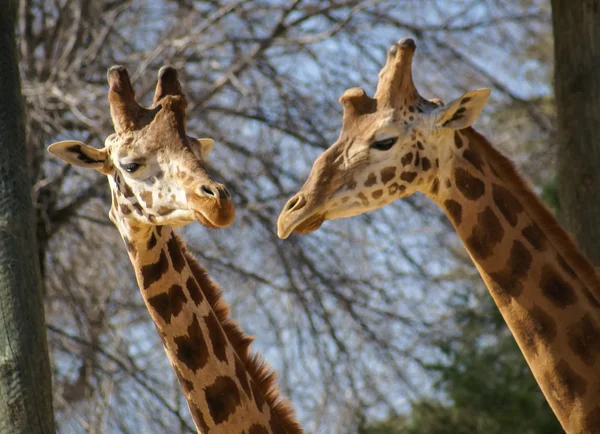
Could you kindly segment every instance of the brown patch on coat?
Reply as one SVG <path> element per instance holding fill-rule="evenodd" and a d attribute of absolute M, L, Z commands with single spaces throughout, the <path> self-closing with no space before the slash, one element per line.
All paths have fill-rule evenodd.
<path fill-rule="evenodd" d="M 478 214 L 477 219 L 477 223 L 470 236 L 466 239 L 466 244 L 470 251 L 476 259 L 480 260 L 485 259 L 492 255 L 495 247 L 502 239 L 504 235 L 504 230 L 498 218 L 489 206 Z"/>
<path fill-rule="evenodd" d="M 498 184 L 492 184 L 492 193 L 493 199 L 496 205 L 511 226 L 515 227 L 518 221 L 518 217 L 523 210 L 523 206 L 509 190 Z"/>
<path fill-rule="evenodd" d="M 378 199 L 383 196 L 383 191 L 382 189 L 378 189 L 378 190 L 373 191 L 371 195 L 374 200 Z"/>
<path fill-rule="evenodd" d="M 527 240 L 536 250 L 540 252 L 546 250 L 546 238 L 544 234 L 536 223 L 534 222 L 523 228 L 522 234 Z"/>
<path fill-rule="evenodd" d="M 366 187 L 370 187 L 376 184 L 377 182 L 377 177 L 375 173 L 370 173 L 367 179 L 364 183 L 365 188 Z"/>
<path fill-rule="evenodd" d="M 191 298 L 194 302 L 196 306 L 200 305 L 204 299 L 202 292 L 193 276 L 190 276 L 186 282 L 186 287 Z"/>
<path fill-rule="evenodd" d="M 484 195 L 485 191 L 485 185 L 483 181 L 478 178 L 473 176 L 466 170 L 460 167 L 455 169 L 455 180 L 456 186 L 461 193 L 462 193 L 464 197 L 470 200 L 478 200 Z"/>
<path fill-rule="evenodd" d="M 208 409 L 211 416 L 216 425 L 226 422 L 236 411 L 237 407 L 241 405 L 241 396 L 237 385 L 233 379 L 225 376 L 220 376 L 215 379 L 213 384 L 205 388 L 205 396 Z"/>
<path fill-rule="evenodd" d="M 381 170 L 380 174 L 382 182 L 384 185 L 390 181 L 395 177 L 396 171 L 396 167 L 394 166 L 390 166 Z"/>
<path fill-rule="evenodd" d="M 480 154 L 472 149 L 468 148 L 464 150 L 462 155 L 467 161 L 481 173 L 484 174 L 483 166 L 484 168 L 484 162 Z"/>
<path fill-rule="evenodd" d="M 511 298 L 518 297 L 524 288 L 523 281 L 529 271 L 532 261 L 532 255 L 521 241 L 515 240 L 512 245 L 509 257 L 505 266 L 501 271 L 488 273 L 494 284 L 490 288 L 497 297 L 499 304 L 504 305 L 510 302 Z"/>
<path fill-rule="evenodd" d="M 408 165 L 412 162 L 413 158 L 413 154 L 414 153 L 410 152 L 406 154 L 401 158 L 401 164 L 404 166 Z"/>
<path fill-rule="evenodd" d="M 568 328 L 567 333 L 569 346 L 574 353 L 588 366 L 593 367 L 600 355 L 600 328 L 596 320 L 587 313 L 578 321 Z"/>
<path fill-rule="evenodd" d="M 409 183 L 412 183 L 418 174 L 415 172 L 404 172 L 400 175 L 400 179 Z"/>
<path fill-rule="evenodd" d="M 456 201 L 452 199 L 448 199 L 444 201 L 444 206 L 449 215 L 454 223 L 455 227 L 459 227 L 462 221 L 462 206 Z"/>
<path fill-rule="evenodd" d="M 187 301 L 187 299 L 183 291 L 183 288 L 179 285 L 175 284 L 166 292 L 148 298 L 148 304 L 153 308 L 166 324 L 170 324 L 172 319 L 173 318 L 179 315 Z"/>
<path fill-rule="evenodd" d="M 227 362 L 227 356 L 226 351 L 227 341 L 223 331 L 219 322 L 214 313 L 211 310 L 203 319 L 207 327 L 209 334 L 209 339 L 212 345 L 213 351 L 215 355 L 219 360 L 223 362 Z"/>
<path fill-rule="evenodd" d="M 577 295 L 571 286 L 549 265 L 544 265 L 542 268 L 540 282 L 539 284 L 543 295 L 554 305 L 559 308 L 563 309 L 570 305 L 574 304 L 577 300 Z"/>
<path fill-rule="evenodd" d="M 140 194 L 140 196 L 141 200 L 145 203 L 148 208 L 151 208 L 153 204 L 153 196 L 151 191 L 145 191 Z"/>
<path fill-rule="evenodd" d="M 194 315 L 192 322 L 188 327 L 186 331 L 186 335 L 174 337 L 174 342 L 177 349 L 176 352 L 177 357 L 187 368 L 195 373 L 207 364 L 209 356 L 208 348 L 200 326 L 200 324 L 196 315 Z"/>
<path fill-rule="evenodd" d="M 522 342 L 534 355 L 538 355 L 538 348 L 540 344 L 547 346 L 551 344 L 555 339 L 557 335 L 557 329 L 556 320 L 537 305 L 534 304 L 531 308 L 527 310 L 524 317 L 517 321 L 517 327 L 515 327 L 515 332 L 520 338 Z"/>
<path fill-rule="evenodd" d="M 167 248 L 174 268 L 176 272 L 180 273 L 183 269 L 186 263 L 184 256 L 182 252 L 179 244 L 174 233 L 173 232 L 167 244 Z"/>
<path fill-rule="evenodd" d="M 159 257 L 158 262 L 146 265 L 141 267 L 142 281 L 143 288 L 147 289 L 156 282 L 168 271 L 169 267 L 167 257 L 164 250 L 162 250 Z"/>
<path fill-rule="evenodd" d="M 200 287 L 202 292 L 216 315 L 228 339 L 249 375 L 253 397 L 260 409 L 266 402 L 271 412 L 271 417 L 281 421 L 287 430 L 287 434 L 302 434 L 303 430 L 295 417 L 294 410 L 289 401 L 281 395 L 276 383 L 276 377 L 268 364 L 261 357 L 257 357 L 249 351 L 249 346 L 254 339 L 250 336 L 246 335 L 229 315 L 229 304 L 222 298 L 220 288 L 211 280 L 206 271 L 187 250 L 176 235 L 175 239 L 181 244 L 181 249 L 196 281 Z"/>

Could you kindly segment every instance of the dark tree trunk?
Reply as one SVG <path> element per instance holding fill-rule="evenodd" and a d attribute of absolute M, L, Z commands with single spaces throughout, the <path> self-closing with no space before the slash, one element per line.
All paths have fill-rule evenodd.
<path fill-rule="evenodd" d="M 595 265 L 600 267 L 600 0 L 552 0 L 552 10 L 555 45 L 555 88 L 558 119 L 558 190 L 560 202 L 560 218 L 568 230 L 573 233 L 579 245 L 588 257 Z"/>
<path fill-rule="evenodd" d="M 51 375 L 46 338 L 42 293 L 40 283 L 38 256 L 36 249 L 34 215 L 31 197 L 31 180 L 27 168 L 15 29 L 18 1 L 8 0 L 3 3 L 0 14 L 0 434 L 31 434 L 55 432 L 52 406 Z"/>

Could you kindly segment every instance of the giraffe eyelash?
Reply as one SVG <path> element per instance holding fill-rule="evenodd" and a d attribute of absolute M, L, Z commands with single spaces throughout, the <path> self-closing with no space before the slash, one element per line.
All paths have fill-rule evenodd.
<path fill-rule="evenodd" d="M 121 164 L 121 168 L 128 173 L 132 174 L 133 173 L 137 171 L 142 165 L 139 163 L 131 162 L 133 163 Z"/>
<path fill-rule="evenodd" d="M 386 151 L 390 149 L 397 143 L 398 139 L 398 137 L 391 137 L 393 138 L 389 138 L 382 140 L 377 141 L 371 144 L 370 147 L 377 150 Z"/>

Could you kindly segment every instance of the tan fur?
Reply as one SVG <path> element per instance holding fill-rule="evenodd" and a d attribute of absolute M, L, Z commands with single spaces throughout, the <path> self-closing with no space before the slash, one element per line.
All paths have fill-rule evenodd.
<path fill-rule="evenodd" d="M 512 193 L 518 198 L 521 203 L 526 204 L 533 220 L 538 224 L 540 228 L 547 236 L 549 240 L 594 296 L 600 304 L 600 278 L 592 265 L 586 257 L 580 253 L 574 241 L 560 225 L 548 209 L 532 191 L 528 184 L 520 175 L 511 161 L 492 146 L 486 138 L 477 132 L 472 127 L 460 131 L 468 138 L 469 143 L 474 144 L 498 173 Z"/>
<path fill-rule="evenodd" d="M 249 347 L 254 338 L 245 334 L 236 321 L 230 318 L 230 309 L 229 305 L 222 296 L 222 292 L 218 285 L 209 277 L 206 271 L 196 260 L 179 237 L 176 237 L 180 247 L 194 276 L 221 324 L 225 333 L 235 350 L 238 356 L 244 364 L 251 378 L 258 386 L 273 415 L 278 421 L 280 426 L 286 426 L 288 434 L 302 434 L 303 431 L 295 417 L 295 412 L 289 400 L 281 395 L 276 383 L 277 377 L 270 366 L 260 355 L 251 353 Z"/>

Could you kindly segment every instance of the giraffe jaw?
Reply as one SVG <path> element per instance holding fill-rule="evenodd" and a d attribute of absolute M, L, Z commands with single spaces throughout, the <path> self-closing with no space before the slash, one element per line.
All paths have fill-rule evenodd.
<path fill-rule="evenodd" d="M 327 220 L 326 214 L 317 212 L 318 213 L 312 213 L 308 215 L 304 214 L 299 214 L 295 215 L 287 213 L 282 213 L 278 220 L 278 237 L 282 239 L 288 238 L 291 233 L 296 233 L 303 234 L 313 232 L 320 228 L 324 221 Z"/>
<path fill-rule="evenodd" d="M 222 228 L 228 226 L 233 222 L 235 214 L 234 206 L 228 201 L 225 203 L 218 207 L 209 207 L 208 209 L 198 210 L 194 210 L 193 212 L 195 220 L 204 226 L 210 228 Z"/>

